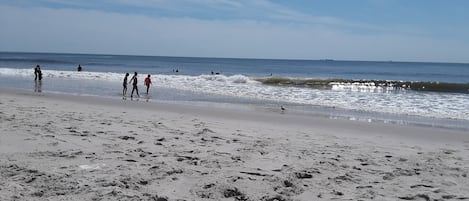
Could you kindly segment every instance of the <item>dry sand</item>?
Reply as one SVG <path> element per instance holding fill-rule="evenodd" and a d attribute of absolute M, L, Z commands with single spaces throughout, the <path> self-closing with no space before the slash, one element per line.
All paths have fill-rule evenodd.
<path fill-rule="evenodd" d="M 136 101 L 21 92 L 0 88 L 0 200 L 238 200 L 421 200 L 469 200 L 469 134 L 463 131 L 433 128 L 339 120 L 285 113 L 273 109 L 269 111 L 174 104 Z"/>

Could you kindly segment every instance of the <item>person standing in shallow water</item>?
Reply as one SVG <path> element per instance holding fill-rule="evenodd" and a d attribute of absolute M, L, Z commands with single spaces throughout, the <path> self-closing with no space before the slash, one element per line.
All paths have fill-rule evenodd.
<path fill-rule="evenodd" d="M 38 81 L 42 80 L 42 72 L 39 65 L 36 65 L 35 69 L 34 67 L 34 72 L 35 78 L 34 77 L 35 82 L 37 80 L 40 80 Z"/>
<path fill-rule="evenodd" d="M 123 96 L 125 97 L 126 96 L 127 88 L 127 78 L 128 80 L 129 73 L 126 73 L 126 74 L 123 81 Z"/>
<path fill-rule="evenodd" d="M 37 76 L 40 82 L 42 79 L 42 72 L 39 65 L 37 65 L 36 69 L 37 67 Z"/>
<path fill-rule="evenodd" d="M 134 74 L 130 81 L 129 80 L 129 84 L 131 81 L 133 84 L 133 88 L 131 94 L 131 99 L 133 96 L 134 91 L 136 91 L 138 98 L 139 96 L 139 94 L 137 84 L 138 84 L 137 77 L 137 72 L 134 72 Z"/>
<path fill-rule="evenodd" d="M 150 78 L 150 74 L 149 73 L 146 79 L 145 77 L 144 84 L 146 85 L 147 89 L 146 88 L 146 93 L 148 96 L 150 84 L 152 83 Z"/>
<path fill-rule="evenodd" d="M 34 73 L 35 77 L 34 80 L 36 81 L 38 79 L 39 69 L 39 65 L 35 65 L 37 66 L 34 68 Z"/>
<path fill-rule="evenodd" d="M 80 64 L 79 64 L 77 68 L 77 70 L 78 72 L 82 71 L 82 68 Z"/>

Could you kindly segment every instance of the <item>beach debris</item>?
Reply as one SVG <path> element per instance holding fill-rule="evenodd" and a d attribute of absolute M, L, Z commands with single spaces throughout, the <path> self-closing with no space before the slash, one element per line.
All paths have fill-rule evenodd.
<path fill-rule="evenodd" d="M 236 187 L 232 189 L 225 189 L 223 192 L 224 197 L 227 198 L 240 196 L 244 196 Z"/>
<path fill-rule="evenodd" d="M 287 180 L 284 180 L 283 183 L 285 187 L 292 187 L 293 185 L 293 183 Z"/>
<path fill-rule="evenodd" d="M 362 189 L 369 188 L 373 188 L 373 186 L 369 185 L 365 185 L 367 186 L 357 186 L 356 189 Z"/>
<path fill-rule="evenodd" d="M 297 172 L 293 174 L 299 179 L 306 179 L 313 178 L 313 175 L 307 172 Z"/>
<path fill-rule="evenodd" d="M 182 174 L 183 172 L 183 170 L 181 169 L 174 169 L 172 170 L 166 172 L 166 173 L 169 177 L 169 175 L 178 174 Z"/>
<path fill-rule="evenodd" d="M 239 173 L 246 174 L 256 176 L 273 176 L 271 175 L 265 174 L 254 172 L 246 172 L 242 171 Z"/>
<path fill-rule="evenodd" d="M 118 138 L 122 139 L 123 140 L 135 140 L 135 137 L 131 136 L 119 136 Z"/>
<path fill-rule="evenodd" d="M 135 160 L 131 159 L 127 159 L 123 161 L 132 162 L 138 162 Z"/>
<path fill-rule="evenodd" d="M 270 197 L 270 198 L 266 196 L 260 199 L 263 201 L 289 201 L 291 200 L 281 197 L 283 196 L 277 195 L 273 197 Z"/>
<path fill-rule="evenodd" d="M 208 189 L 213 187 L 216 185 L 213 183 L 209 183 L 211 184 L 207 184 L 203 186 L 204 189 Z"/>
<path fill-rule="evenodd" d="M 406 200 L 416 200 L 420 198 L 425 200 L 428 201 L 432 200 L 428 195 L 424 194 L 416 194 L 418 195 L 408 196 L 402 196 L 398 197 L 399 199 Z"/>
<path fill-rule="evenodd" d="M 430 185 L 420 184 L 416 184 L 418 185 L 413 185 L 409 187 L 412 188 L 423 187 L 428 188 L 432 188 L 434 187 Z"/>
<path fill-rule="evenodd" d="M 340 196 L 341 196 L 345 195 L 343 193 L 339 191 L 334 190 L 333 189 L 332 194 Z"/>
<path fill-rule="evenodd" d="M 201 132 L 200 130 L 197 134 L 198 135 L 209 133 L 216 133 L 210 129 L 206 128 L 204 128 L 204 130 L 203 128 Z"/>

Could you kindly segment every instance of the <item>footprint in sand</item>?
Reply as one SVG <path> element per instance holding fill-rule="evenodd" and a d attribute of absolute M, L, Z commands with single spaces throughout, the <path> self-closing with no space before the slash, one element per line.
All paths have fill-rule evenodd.
<path fill-rule="evenodd" d="M 442 149 L 442 151 L 444 154 L 448 154 L 448 155 L 458 152 L 456 150 L 446 149 Z"/>
<path fill-rule="evenodd" d="M 135 140 L 136 138 L 132 136 L 120 136 L 117 138 L 124 140 Z"/>

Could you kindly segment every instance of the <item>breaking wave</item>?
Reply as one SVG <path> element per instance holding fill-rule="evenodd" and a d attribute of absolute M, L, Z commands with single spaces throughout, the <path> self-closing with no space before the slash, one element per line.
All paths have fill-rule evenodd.
<path fill-rule="evenodd" d="M 469 94 L 469 83 L 455 83 L 433 82 L 424 82 L 402 81 L 374 80 L 357 80 L 335 79 L 303 79 L 279 77 L 273 77 L 271 78 L 256 78 L 255 80 L 267 85 L 278 86 L 284 86 L 305 87 L 317 89 L 343 90 L 358 91 L 387 92 L 391 91 L 408 90 L 420 91 L 435 92 L 462 93 Z"/>

